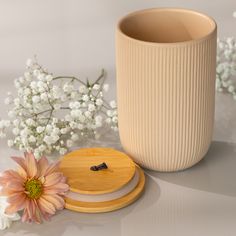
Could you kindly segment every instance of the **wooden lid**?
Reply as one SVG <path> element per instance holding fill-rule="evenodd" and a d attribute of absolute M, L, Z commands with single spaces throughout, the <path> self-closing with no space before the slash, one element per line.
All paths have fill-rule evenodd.
<path fill-rule="evenodd" d="M 98 213 L 114 211 L 127 206 L 132 203 L 140 197 L 144 189 L 145 183 L 145 177 L 144 173 L 140 167 L 136 166 L 136 168 L 139 174 L 139 181 L 136 187 L 129 193 L 120 198 L 108 201 L 100 202 L 84 202 L 75 200 L 68 197 L 65 198 L 65 208 L 71 210 L 79 212 L 90 213 Z"/>
<path fill-rule="evenodd" d="M 84 148 L 72 152 L 64 156 L 61 161 L 60 165 L 60 169 L 67 178 L 67 181 L 70 187 L 70 191 L 86 194 L 103 194 L 113 192 L 121 188 L 129 182 L 133 177 L 135 173 L 135 165 L 133 161 L 125 154 L 111 148 Z M 96 171 L 91 171 L 89 167 L 100 164 L 104 162 L 108 165 L 108 169 Z"/>

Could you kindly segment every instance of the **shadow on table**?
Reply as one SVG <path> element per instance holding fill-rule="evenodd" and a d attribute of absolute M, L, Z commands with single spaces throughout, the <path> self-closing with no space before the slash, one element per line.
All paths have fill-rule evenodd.
<path fill-rule="evenodd" d="M 223 142 L 218 142 L 214 141 L 204 159 L 194 166 L 190 168 L 183 171 L 176 172 L 170 173 L 164 173 L 152 171 L 147 171 L 150 175 L 171 183 L 191 188 L 210 192 L 217 193 L 229 196 L 236 196 L 236 144 L 227 143 Z"/>
<path fill-rule="evenodd" d="M 122 222 L 128 215 L 133 214 L 137 214 L 142 215 L 142 211 L 144 211 L 148 208 L 151 208 L 158 200 L 160 196 L 160 189 L 156 182 L 150 177 L 146 175 L 146 185 L 145 190 L 142 196 L 134 203 L 129 206 L 119 210 L 113 212 L 93 214 L 81 213 L 74 212 L 67 210 L 62 211 L 57 214 L 50 222 L 44 222 L 43 225 L 15 223 L 10 229 L 6 230 L 7 235 L 36 235 L 51 236 L 55 235 L 59 236 L 64 235 L 62 236 L 80 235 L 87 236 L 98 235 L 99 231 L 99 235 L 110 236 L 113 231 L 112 236 L 120 236 L 122 228 Z"/>

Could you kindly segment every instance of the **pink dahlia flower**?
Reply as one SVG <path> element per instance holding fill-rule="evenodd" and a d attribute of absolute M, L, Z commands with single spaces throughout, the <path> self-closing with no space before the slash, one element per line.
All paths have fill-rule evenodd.
<path fill-rule="evenodd" d="M 0 175 L 0 185 L 2 185 L 1 194 L 7 196 L 9 205 L 6 209 L 6 214 L 12 214 L 17 212 L 23 210 L 22 222 L 32 222 L 41 223 L 42 219 L 48 220 L 51 216 L 55 214 L 56 210 L 60 210 L 64 208 L 65 201 L 63 197 L 70 187 L 66 184 L 66 180 L 62 173 L 58 171 L 59 162 L 53 164 L 49 164 L 47 159 L 43 156 L 38 162 L 32 153 L 25 153 L 25 158 L 17 157 L 12 157 L 13 160 L 18 163 L 19 167 L 18 171 L 10 170 L 5 171 L 1 177 Z"/>

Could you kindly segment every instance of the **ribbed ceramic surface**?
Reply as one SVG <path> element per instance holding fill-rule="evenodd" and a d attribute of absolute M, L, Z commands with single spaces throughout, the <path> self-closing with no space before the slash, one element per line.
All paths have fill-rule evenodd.
<path fill-rule="evenodd" d="M 161 171 L 173 171 L 187 168 L 193 165 L 203 158 L 207 151 L 211 142 L 213 130 L 214 116 L 215 80 L 216 36 L 215 32 L 201 40 L 191 41 L 185 43 L 169 44 L 147 43 L 129 38 L 117 30 L 116 37 L 116 50 L 118 113 L 120 138 L 123 146 L 127 153 L 132 156 L 135 161 L 144 167 Z"/>

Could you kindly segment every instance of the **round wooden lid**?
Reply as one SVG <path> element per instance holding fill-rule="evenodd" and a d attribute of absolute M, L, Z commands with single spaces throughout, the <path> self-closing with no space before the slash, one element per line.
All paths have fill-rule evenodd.
<path fill-rule="evenodd" d="M 67 195 L 65 198 L 65 208 L 74 211 L 88 213 L 100 213 L 113 211 L 125 207 L 129 205 L 138 199 L 141 195 L 144 189 L 145 183 L 145 177 L 144 173 L 140 167 L 136 166 L 136 170 L 138 173 L 139 177 L 139 181 L 135 188 L 132 191 L 125 195 L 117 199 L 109 200 L 111 201 L 93 202 L 84 202 L 69 198 Z"/>
<path fill-rule="evenodd" d="M 135 173 L 135 163 L 124 153 L 118 151 L 111 148 L 83 148 L 69 153 L 62 158 L 60 165 L 60 170 L 67 178 L 67 182 L 70 187 L 70 191 L 86 194 L 103 194 L 113 192 L 121 188 L 129 182 L 133 177 Z M 90 167 L 101 164 L 101 163 L 105 162 L 108 168 L 103 170 L 95 171 L 90 170 Z"/>

